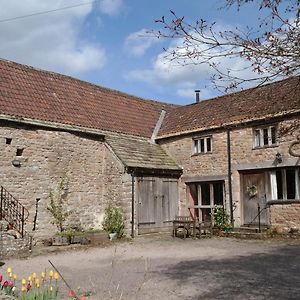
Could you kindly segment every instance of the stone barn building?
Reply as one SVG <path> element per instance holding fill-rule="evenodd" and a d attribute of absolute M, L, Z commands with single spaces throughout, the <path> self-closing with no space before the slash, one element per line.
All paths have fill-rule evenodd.
<path fill-rule="evenodd" d="M 131 235 L 170 230 L 175 215 L 195 214 L 203 221 L 210 217 L 211 208 L 217 204 L 226 207 L 235 226 L 256 223 L 257 205 L 261 208 L 261 222 L 269 226 L 300 226 L 299 134 L 300 94 L 299 76 L 253 89 L 185 106 L 177 106 L 144 99 L 101 87 L 66 76 L 37 69 L 0 59 L 0 152 L 1 218 L 10 211 L 6 199 L 11 198 L 21 213 L 24 206 L 29 213 L 23 229 L 37 240 L 53 235 L 57 229 L 51 223 L 51 216 L 47 210 L 50 200 L 50 192 L 56 189 L 63 178 L 64 182 L 63 191 L 67 207 L 72 212 L 67 223 L 86 229 L 97 229 L 101 227 L 105 207 L 110 203 L 122 208 L 126 221 L 126 232 Z"/>

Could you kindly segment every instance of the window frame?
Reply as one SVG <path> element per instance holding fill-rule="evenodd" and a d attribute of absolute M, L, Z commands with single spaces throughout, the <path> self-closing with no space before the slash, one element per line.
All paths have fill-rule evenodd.
<path fill-rule="evenodd" d="M 204 136 L 196 137 L 192 139 L 193 141 L 193 155 L 197 155 L 210 154 L 213 152 L 213 140 L 212 135 L 206 135 Z M 203 141 L 203 151 L 201 151 L 201 141 Z M 208 141 L 210 141 L 210 151 L 206 150 L 209 148 L 208 145 Z"/>
<path fill-rule="evenodd" d="M 300 169 L 298 168 L 292 168 L 286 167 L 288 168 L 282 168 L 273 170 L 268 172 L 269 182 L 270 187 L 269 191 L 269 195 L 270 199 L 268 199 L 268 202 L 281 202 L 300 201 Z M 293 170 L 295 172 L 294 176 L 295 194 L 295 198 L 293 199 L 288 198 L 288 188 L 287 173 L 289 170 Z M 278 190 L 278 183 L 277 176 L 276 172 L 280 172 L 281 176 L 281 185 L 280 189 L 282 190 L 282 198 L 279 199 Z"/>
<path fill-rule="evenodd" d="M 274 147 L 278 146 L 278 125 L 276 124 L 271 124 L 273 125 L 263 126 L 253 128 L 253 149 L 258 149 Z M 273 140 L 274 134 L 275 133 L 275 141 L 273 144 Z M 267 143 L 265 143 L 265 137 L 267 138 Z M 267 136 L 264 135 L 267 129 Z M 274 133 L 273 131 L 274 129 L 275 131 Z"/>

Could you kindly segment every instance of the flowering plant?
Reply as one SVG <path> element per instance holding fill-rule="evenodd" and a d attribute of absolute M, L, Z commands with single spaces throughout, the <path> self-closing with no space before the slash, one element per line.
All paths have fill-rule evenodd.
<path fill-rule="evenodd" d="M 3 276 L 4 275 L 0 274 L 0 285 L 2 289 L 6 295 L 11 295 L 17 299 L 28 300 L 57 300 L 58 289 L 57 282 L 58 284 L 59 274 L 56 272 L 50 271 L 47 277 L 46 271 L 41 273 L 41 276 L 38 276 L 35 272 L 28 277 L 27 279 L 23 278 L 22 280 L 18 281 L 16 276 L 13 272 L 11 267 L 7 267 L 7 274 L 9 279 L 3 281 Z"/>
<path fill-rule="evenodd" d="M 17 275 L 13 273 L 12 268 L 8 266 L 7 271 L 7 275 L 8 279 L 4 280 L 3 274 L 0 274 L 0 289 L 7 295 L 9 295 L 16 299 L 25 300 L 58 300 L 58 281 L 60 277 L 59 273 L 50 270 L 47 275 L 46 271 L 41 273 L 40 276 L 35 272 L 30 275 L 27 279 L 18 280 Z M 86 300 L 85 296 L 77 297 L 74 291 L 69 290 L 68 297 L 73 299 L 80 300 Z"/>

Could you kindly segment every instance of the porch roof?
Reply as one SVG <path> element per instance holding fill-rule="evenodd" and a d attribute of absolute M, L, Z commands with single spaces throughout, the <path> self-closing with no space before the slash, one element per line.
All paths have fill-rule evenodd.
<path fill-rule="evenodd" d="M 182 173 L 182 168 L 178 166 L 175 162 L 158 144 L 152 143 L 146 138 L 141 138 L 120 134 L 109 134 L 105 136 L 105 140 L 111 148 L 115 154 L 122 162 L 128 169 L 145 169 L 161 171 L 166 170 L 178 172 Z"/>

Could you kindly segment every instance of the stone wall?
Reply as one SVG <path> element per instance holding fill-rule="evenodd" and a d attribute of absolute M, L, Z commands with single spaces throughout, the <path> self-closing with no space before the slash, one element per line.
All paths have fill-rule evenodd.
<path fill-rule="evenodd" d="M 298 203 L 293 203 L 289 204 L 273 204 L 270 208 L 270 214 L 271 222 L 272 226 L 280 226 L 285 227 L 289 229 L 297 227 L 296 228 L 300 229 L 300 204 Z"/>
<path fill-rule="evenodd" d="M 130 233 L 131 227 L 131 210 L 132 190 L 131 175 L 125 172 L 124 166 L 114 153 L 111 148 L 107 145 L 105 152 L 104 165 L 104 169 L 103 188 L 104 192 L 103 197 L 103 201 L 106 205 L 109 203 L 114 203 L 117 207 L 121 208 L 125 218 L 125 230 L 127 235 L 131 234 Z M 102 214 L 102 219 L 104 216 Z"/>
<path fill-rule="evenodd" d="M 85 136 L 68 132 L 48 130 L 40 128 L 18 126 L 14 124 L 3 124 L 0 130 L 0 158 L 1 162 L 0 184 L 4 187 L 28 209 L 31 214 L 26 222 L 25 230 L 34 235 L 35 239 L 40 239 L 53 235 L 57 230 L 55 226 L 51 224 L 52 218 L 47 208 L 50 200 L 49 193 L 56 190 L 63 176 L 66 183 L 64 192 L 66 207 L 71 213 L 68 219 L 68 223 L 87 229 L 99 229 L 101 225 L 105 206 L 109 201 L 113 201 L 124 208 L 128 220 L 128 213 L 127 202 L 130 197 L 129 193 L 130 175 L 124 173 L 124 169 L 121 164 L 107 148 L 101 138 Z M 21 167 L 16 167 L 11 164 L 15 158 L 21 162 Z M 38 205 L 36 224 L 36 230 L 32 232 L 34 225 L 34 220 L 36 212 L 36 205 Z M 22 156 L 16 156 L 17 149 L 23 149 Z M 11 144 L 7 139 L 11 139 Z"/>
<path fill-rule="evenodd" d="M 296 133 L 290 134 L 280 137 L 278 146 L 258 149 L 253 148 L 253 127 L 243 127 L 230 130 L 232 173 L 232 180 L 233 202 L 235 206 L 234 215 L 235 225 L 239 226 L 243 223 L 241 186 L 240 181 L 242 171 L 264 169 L 287 166 L 297 166 L 297 158 L 289 156 L 288 150 L 290 143 L 296 139 Z M 213 149 L 212 153 L 193 155 L 193 137 L 201 136 L 201 131 L 197 133 L 160 140 L 159 142 L 166 151 L 183 169 L 183 175 L 180 181 L 179 189 L 181 202 L 181 213 L 186 212 L 187 198 L 186 186 L 185 181 L 189 178 L 202 178 L 202 179 L 219 176 L 220 177 L 228 178 L 227 132 L 224 130 L 206 132 L 202 135 L 212 134 L 212 145 Z M 226 202 L 226 207 L 229 208 L 228 180 L 225 178 Z M 282 156 L 283 162 L 275 167 L 275 155 L 279 152 Z M 294 120 L 289 120 L 280 123 L 278 128 L 282 128 Z M 298 223 L 300 227 L 300 218 L 298 215 Z M 299 207 L 300 204 L 293 205 Z"/>

